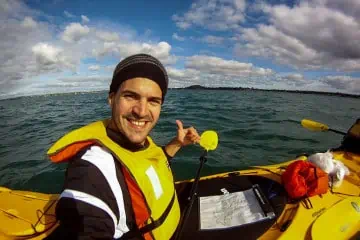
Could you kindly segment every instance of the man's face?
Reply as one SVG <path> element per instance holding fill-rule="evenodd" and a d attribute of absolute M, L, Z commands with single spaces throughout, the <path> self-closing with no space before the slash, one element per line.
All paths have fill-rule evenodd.
<path fill-rule="evenodd" d="M 131 142 L 135 144 L 142 144 L 145 142 L 146 138 L 159 119 L 161 109 L 162 97 L 162 91 L 157 83 L 147 78 L 133 78 L 123 82 L 117 92 L 109 95 L 109 103 L 112 109 L 112 116 L 111 127 L 115 127 Z"/>

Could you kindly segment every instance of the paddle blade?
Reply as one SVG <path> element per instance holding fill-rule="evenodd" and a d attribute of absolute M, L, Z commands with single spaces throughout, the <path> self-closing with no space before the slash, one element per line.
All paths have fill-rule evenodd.
<path fill-rule="evenodd" d="M 329 129 L 329 127 L 327 125 L 317 122 L 307 119 L 303 119 L 301 122 L 301 125 L 306 128 L 313 131 L 328 131 Z"/>
<path fill-rule="evenodd" d="M 201 146 L 206 150 L 208 151 L 210 150 L 214 150 L 217 148 L 218 142 L 218 136 L 216 132 L 214 131 L 209 130 L 204 132 L 203 132 L 201 136 L 200 145 Z"/>

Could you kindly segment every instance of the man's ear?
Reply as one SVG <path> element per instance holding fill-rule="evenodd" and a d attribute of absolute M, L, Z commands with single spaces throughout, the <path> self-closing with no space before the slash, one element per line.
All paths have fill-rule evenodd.
<path fill-rule="evenodd" d="M 113 106 L 115 99 L 114 101 L 115 96 L 115 93 L 113 92 L 109 94 L 108 99 L 108 103 L 111 108 L 113 108 Z"/>

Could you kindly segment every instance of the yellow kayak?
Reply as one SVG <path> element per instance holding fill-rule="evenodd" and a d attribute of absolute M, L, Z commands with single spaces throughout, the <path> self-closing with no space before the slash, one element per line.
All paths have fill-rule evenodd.
<path fill-rule="evenodd" d="M 297 239 L 314 240 L 331 239 L 353 239 L 360 236 L 360 154 L 359 150 L 360 128 L 360 119 L 358 119 L 345 136 L 341 147 L 332 151 L 333 158 L 343 163 L 349 170 L 349 175 L 346 175 L 341 185 L 336 188 L 329 188 L 327 193 L 296 201 L 289 198 L 281 182 L 281 177 L 288 165 L 297 160 L 308 160 L 305 156 L 281 164 L 265 166 L 255 166 L 245 170 L 224 173 L 203 177 L 198 182 L 196 198 L 197 204 L 193 204 L 182 227 L 181 239 L 287 239 L 292 240 Z M 42 239 L 51 234 L 58 226 L 55 215 L 58 194 L 47 194 L 32 192 L 12 190 L 0 186 L 0 239 Z M 189 198 L 194 180 L 179 181 L 175 184 L 181 211 L 184 213 L 189 205 Z M 304 119 L 301 124 L 308 129 L 324 131 L 331 131 L 345 135 L 345 133 L 332 129 L 323 124 Z M 210 150 L 216 148 L 217 140 L 215 142 L 203 142 Z"/>
<path fill-rule="evenodd" d="M 322 195 L 309 198 L 310 204 L 305 201 L 297 202 L 289 202 L 281 184 L 281 175 L 285 169 L 293 160 L 281 164 L 265 166 L 255 166 L 247 170 L 235 171 L 203 177 L 199 181 L 198 197 L 223 195 L 226 191 L 230 192 L 243 191 L 256 184 L 266 197 L 274 212 L 274 216 L 240 226 L 220 229 L 201 229 L 202 225 L 199 208 L 200 204 L 195 204 L 184 230 L 183 239 L 217 239 L 221 237 L 226 239 L 349 239 L 360 234 L 360 155 L 340 151 L 333 153 L 334 158 L 343 162 L 350 169 L 350 175 L 346 176 L 341 186 Z M 1 187 L 0 192 L 0 239 L 42 239 L 49 235 L 57 226 L 55 211 L 58 195 L 12 190 Z M 193 180 L 187 180 L 175 183 L 181 207 L 185 205 Z M 306 156 L 300 158 L 306 161 Z"/>

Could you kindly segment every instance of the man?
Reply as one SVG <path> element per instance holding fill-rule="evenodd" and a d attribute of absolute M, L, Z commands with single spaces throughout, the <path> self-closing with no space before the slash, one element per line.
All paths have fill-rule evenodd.
<path fill-rule="evenodd" d="M 342 139 L 341 146 L 332 150 L 336 151 L 346 151 L 354 153 L 360 153 L 360 118 L 358 118 L 353 125 L 352 125 Z"/>
<path fill-rule="evenodd" d="M 111 119 L 97 122 L 76 130 L 66 135 L 54 144 L 47 153 L 53 162 L 69 161 L 64 187 L 57 205 L 56 212 L 60 225 L 49 238 L 76 239 L 169 239 L 174 234 L 180 218 L 180 212 L 173 181 L 173 177 L 168 162 L 182 146 L 199 142 L 200 138 L 195 128 L 183 128 L 182 122 L 177 120 L 177 136 L 162 148 L 158 147 L 148 135 L 158 121 L 168 86 L 168 78 L 165 68 L 156 58 L 145 54 L 138 54 L 129 57 L 120 62 L 115 69 L 110 87 L 108 100 L 112 113 Z"/>

